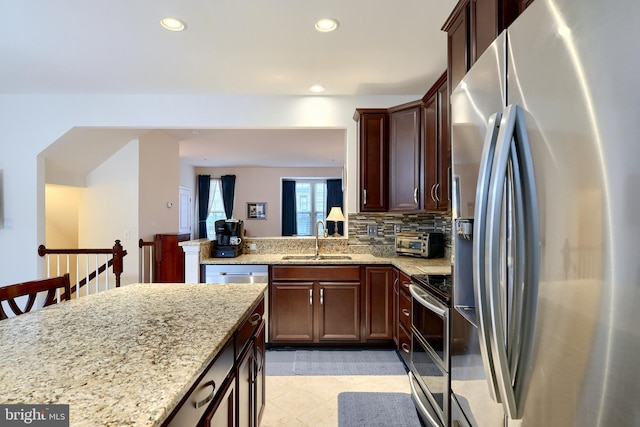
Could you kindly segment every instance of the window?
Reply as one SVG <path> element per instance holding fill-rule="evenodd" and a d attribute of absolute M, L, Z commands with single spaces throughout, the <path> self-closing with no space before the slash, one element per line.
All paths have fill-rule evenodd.
<path fill-rule="evenodd" d="M 221 180 L 218 178 L 212 178 L 211 181 L 209 197 L 209 211 L 206 222 L 207 228 L 207 238 L 211 239 L 215 239 L 216 235 L 215 228 L 215 221 L 222 219 L 226 219 L 226 215 L 224 209 L 221 186 Z"/>
<path fill-rule="evenodd" d="M 315 225 L 317 221 L 324 220 L 326 216 L 326 180 L 310 179 L 296 180 L 296 198 L 297 220 L 297 235 L 302 236 L 309 236 L 315 234 Z"/>

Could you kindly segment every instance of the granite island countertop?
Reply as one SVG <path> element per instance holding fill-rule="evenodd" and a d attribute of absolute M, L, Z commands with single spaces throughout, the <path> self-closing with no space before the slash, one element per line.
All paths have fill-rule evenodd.
<path fill-rule="evenodd" d="M 196 284 L 135 284 L 76 299 L 12 318 L 0 322 L 0 403 L 53 404 L 70 404 L 70 426 L 157 426 L 162 423 L 217 354 L 265 291 L 267 284 L 214 285 Z"/>

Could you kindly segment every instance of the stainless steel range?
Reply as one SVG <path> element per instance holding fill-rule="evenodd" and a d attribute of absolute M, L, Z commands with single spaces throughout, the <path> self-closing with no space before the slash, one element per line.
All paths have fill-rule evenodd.
<path fill-rule="evenodd" d="M 423 274 L 412 276 L 412 283 L 410 287 L 412 298 L 412 341 L 409 377 L 413 399 L 423 422 L 430 426 L 449 426 L 449 395 L 450 391 L 449 368 L 449 349 L 451 290 L 451 275 L 429 275 Z"/>

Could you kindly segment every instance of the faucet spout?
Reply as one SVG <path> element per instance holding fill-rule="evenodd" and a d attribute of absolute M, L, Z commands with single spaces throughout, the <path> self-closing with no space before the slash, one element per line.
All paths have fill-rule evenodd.
<path fill-rule="evenodd" d="M 323 231 L 323 236 L 326 237 L 327 235 L 327 230 L 325 225 L 323 221 L 321 220 L 320 220 L 316 222 L 315 245 L 315 256 L 318 257 L 319 255 L 319 226 L 322 225 Z"/>

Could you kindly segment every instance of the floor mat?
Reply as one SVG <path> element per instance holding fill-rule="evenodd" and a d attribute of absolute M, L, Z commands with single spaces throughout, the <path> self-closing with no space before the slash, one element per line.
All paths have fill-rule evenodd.
<path fill-rule="evenodd" d="M 403 363 L 394 350 L 301 350 L 279 351 L 267 351 L 266 362 L 266 375 L 399 375 L 405 375 L 406 371 Z"/>
<path fill-rule="evenodd" d="M 384 393 L 362 392 L 343 392 L 338 395 L 338 427 L 386 427 L 390 426 L 399 427 L 417 427 L 421 426 L 415 407 L 410 395 L 406 393 Z"/>

